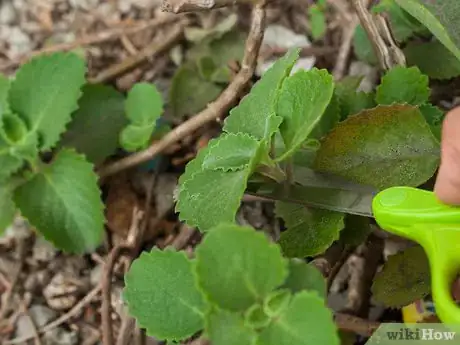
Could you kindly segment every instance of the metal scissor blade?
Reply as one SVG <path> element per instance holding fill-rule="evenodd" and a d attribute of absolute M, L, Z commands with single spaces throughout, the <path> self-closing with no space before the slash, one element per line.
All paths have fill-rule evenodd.
<path fill-rule="evenodd" d="M 303 170 L 303 177 L 307 176 L 304 180 L 304 185 L 294 185 L 288 186 L 277 183 L 265 183 L 249 193 L 264 198 L 295 203 L 317 208 L 369 217 L 373 217 L 372 206 L 372 200 L 378 191 L 371 187 L 358 184 L 330 175 L 320 174 L 305 168 L 301 168 L 293 173 L 300 174 Z"/>

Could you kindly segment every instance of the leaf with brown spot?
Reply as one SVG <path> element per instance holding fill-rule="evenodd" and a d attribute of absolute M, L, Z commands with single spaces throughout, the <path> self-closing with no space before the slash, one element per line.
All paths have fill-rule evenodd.
<path fill-rule="evenodd" d="M 323 140 L 317 154 L 314 166 L 318 171 L 329 172 L 347 178 L 356 182 L 374 186 L 380 189 L 401 185 L 408 186 L 418 186 L 425 182 L 432 177 L 439 164 L 439 157 L 440 151 L 439 144 L 431 131 L 429 126 L 418 108 L 414 106 L 393 104 L 388 106 L 378 106 L 372 109 L 365 110 L 338 124 Z"/>

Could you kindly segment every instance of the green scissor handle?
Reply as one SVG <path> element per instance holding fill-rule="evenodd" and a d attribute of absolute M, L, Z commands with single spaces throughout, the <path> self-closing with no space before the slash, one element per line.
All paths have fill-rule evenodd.
<path fill-rule="evenodd" d="M 400 236 L 408 238 L 420 244 L 424 249 L 430 262 L 432 282 L 432 294 L 438 316 L 444 324 L 460 325 L 460 309 L 452 298 L 451 286 L 460 270 L 460 207 L 447 206 L 438 200 L 433 192 L 409 187 L 392 187 L 378 193 L 374 198 L 372 206 L 375 219 L 382 229 Z"/>

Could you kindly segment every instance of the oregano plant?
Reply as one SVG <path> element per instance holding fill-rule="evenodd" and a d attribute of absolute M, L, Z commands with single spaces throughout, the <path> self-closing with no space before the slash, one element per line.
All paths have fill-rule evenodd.
<path fill-rule="evenodd" d="M 79 253 L 91 251 L 100 245 L 104 228 L 104 207 L 94 165 L 100 163 L 120 147 L 128 151 L 146 148 L 155 129 L 157 120 L 163 112 L 162 98 L 154 85 L 144 83 L 136 84 L 126 97 L 108 86 L 87 84 L 85 61 L 73 53 L 57 53 L 38 57 L 23 65 L 11 79 L 0 74 L 0 161 L 2 165 L 0 172 L 0 193 L 1 197 L 0 226 L 2 231 L 9 226 L 18 210 L 45 238 L 64 251 Z"/>
<path fill-rule="evenodd" d="M 130 312 L 149 335 L 162 339 L 177 341 L 200 335 L 215 345 L 239 343 L 252 344 L 339 344 L 339 333 L 326 306 L 324 278 L 307 260 L 323 253 L 338 239 L 351 246 L 364 242 L 370 231 L 370 222 L 366 218 L 279 201 L 275 202 L 275 216 L 282 220 L 284 229 L 276 243 L 257 230 L 236 224 L 236 216 L 243 196 L 255 184 L 263 186 L 264 182 L 312 186 L 304 168 L 333 174 L 380 189 L 398 185 L 419 186 L 432 177 L 439 164 L 439 137 L 443 111 L 430 102 L 429 78 L 416 67 L 397 66 L 385 72 L 375 90 L 366 93 L 358 90 L 362 78 L 349 76 L 337 82 L 328 71 L 321 69 L 291 71 L 299 56 L 299 51 L 293 48 L 277 61 L 261 78 L 225 119 L 222 133 L 208 143 L 186 167 L 179 179 L 176 209 L 180 220 L 200 230 L 205 236 L 191 258 L 169 248 L 163 251 L 154 248 L 136 260 L 127 276 L 124 296 Z M 392 307 L 426 295 L 427 284 L 420 285 L 420 277 L 426 280 L 427 267 L 423 267 L 392 286 L 400 288 L 398 294 L 389 291 L 389 279 L 393 279 L 397 268 L 412 269 L 411 263 L 399 261 L 402 254 L 389 260 L 383 271 L 377 275 L 373 288 L 375 298 Z M 410 293 L 410 286 L 418 288 L 416 293 Z"/>
<path fill-rule="evenodd" d="M 314 266 L 297 259 L 284 258 L 279 247 L 262 234 L 251 228 L 223 223 L 212 228 L 196 249 L 194 258 L 188 258 L 184 252 L 178 252 L 171 248 L 160 250 L 156 248 L 144 253 L 133 263 L 129 272 L 125 278 L 126 284 L 124 295 L 130 314 L 135 316 L 140 326 L 146 329 L 148 334 L 159 339 L 178 341 L 189 338 L 199 332 L 213 344 L 259 344 L 310 344 L 313 340 L 320 344 L 340 345 L 331 312 L 325 305 L 326 284 L 321 274 Z"/>

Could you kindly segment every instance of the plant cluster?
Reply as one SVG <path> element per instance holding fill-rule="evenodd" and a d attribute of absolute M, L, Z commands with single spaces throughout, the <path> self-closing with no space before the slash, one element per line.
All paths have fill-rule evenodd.
<path fill-rule="evenodd" d="M 359 91 L 361 77 L 348 77 L 336 82 L 327 70 L 314 68 L 292 72 L 300 51 L 291 49 L 269 69 L 225 119 L 221 135 L 211 140 L 186 167 L 179 180 L 176 209 L 181 221 L 204 232 L 204 239 L 198 246 L 193 259 L 170 248 L 162 251 L 155 248 L 136 259 L 126 277 L 125 299 L 130 312 L 149 335 L 176 342 L 200 334 L 216 345 L 235 344 L 339 344 L 340 338 L 325 302 L 326 290 L 324 279 L 318 270 L 304 260 L 323 254 L 337 239 L 351 246 L 363 243 L 370 231 L 369 219 L 277 201 L 274 210 L 286 227 L 276 244 L 259 231 L 236 225 L 235 217 L 245 192 L 266 182 L 309 186 L 313 184 L 303 172 L 307 168 L 340 176 L 381 189 L 399 185 L 420 186 L 432 177 L 439 165 L 440 127 L 445 111 L 431 103 L 430 77 L 442 79 L 460 75 L 460 39 L 452 27 L 457 8 L 454 0 L 446 0 L 443 6 L 428 0 L 384 0 L 372 10 L 388 14 L 397 40 L 403 47 L 409 66 L 398 66 L 385 71 L 376 89 L 368 92 Z M 137 83 L 126 96 L 107 86 L 86 84 L 84 60 L 71 53 L 57 53 L 36 58 L 22 66 L 14 78 L 0 77 L 0 228 L 7 228 L 18 210 L 48 240 L 67 252 L 84 253 L 100 245 L 104 222 L 103 204 L 94 167 L 121 148 L 128 152 L 145 149 L 155 135 L 162 135 L 157 123 L 163 111 L 163 99 L 153 84 Z M 178 116 L 188 116 L 196 111 L 184 107 L 188 100 L 179 101 L 188 85 L 205 81 L 209 87 L 196 109 L 202 107 L 203 99 L 219 94 L 232 72 L 214 52 L 230 42 L 236 47 L 229 56 L 237 58 L 242 54 L 239 35 L 228 30 L 235 24 L 230 21 L 212 33 L 197 33 L 203 44 L 175 74 L 171 91 L 173 112 Z M 423 250 L 416 248 L 391 257 L 374 281 L 373 296 L 389 306 L 401 306 L 429 294 L 429 268 Z M 376 61 L 362 27 L 357 28 L 354 44 L 357 56 L 372 63 Z M 322 1 L 316 11 L 325 11 Z"/>
<path fill-rule="evenodd" d="M 46 239 L 65 251 L 79 253 L 91 251 L 100 245 L 104 229 L 104 207 L 94 167 L 121 147 L 128 151 L 143 149 L 149 144 L 159 118 L 163 111 L 162 99 L 154 85 L 143 83 L 136 84 L 129 92 L 126 101 L 123 95 L 108 86 L 87 84 L 85 79 L 86 69 L 84 60 L 73 53 L 57 53 L 36 58 L 22 66 L 12 80 L 0 75 L 0 159 L 2 166 L 0 173 L 0 227 L 2 231 L 10 225 L 18 209 L 21 213 Z"/>

